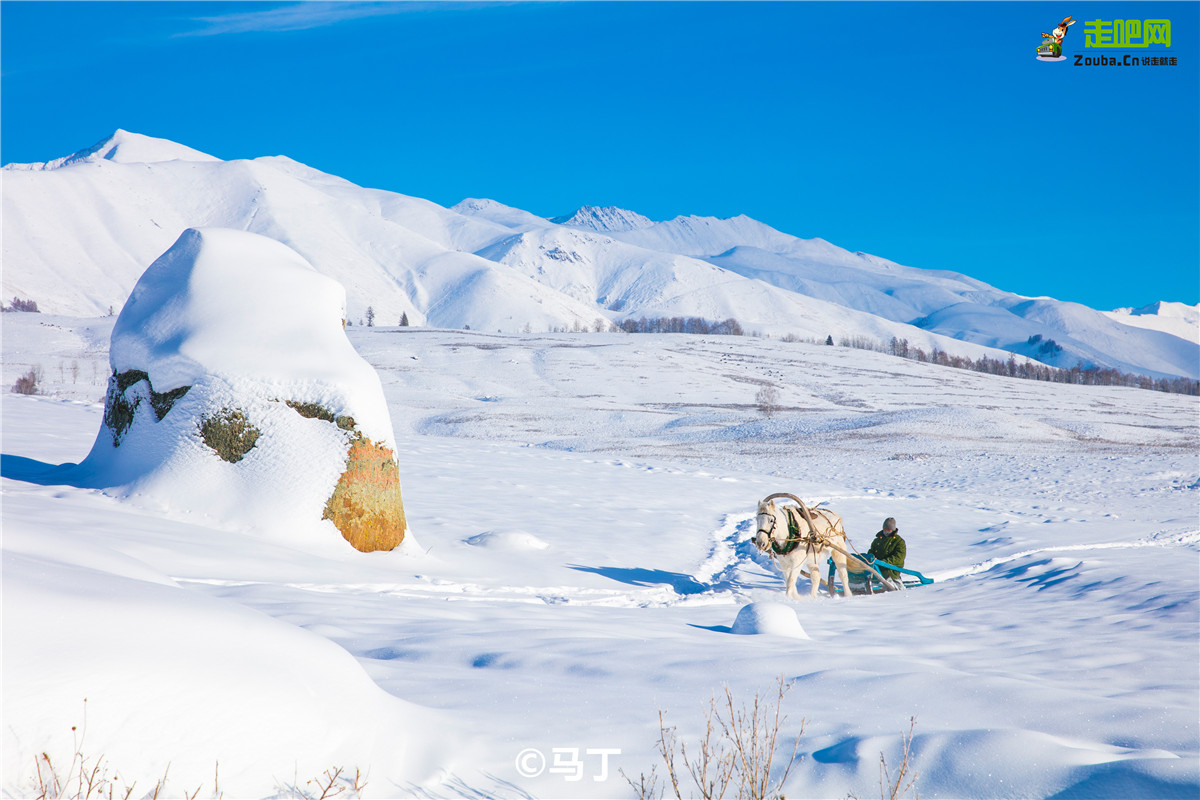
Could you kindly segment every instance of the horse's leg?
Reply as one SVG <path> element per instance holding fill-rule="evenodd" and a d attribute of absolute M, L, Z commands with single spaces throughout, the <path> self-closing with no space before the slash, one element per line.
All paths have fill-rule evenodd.
<path fill-rule="evenodd" d="M 847 560 L 845 556 L 835 551 L 833 558 L 838 576 L 843 588 L 845 598 L 851 597 L 847 566 Z M 830 595 L 834 594 L 832 585 L 830 588 Z"/>
<path fill-rule="evenodd" d="M 799 566 L 794 559 L 786 559 L 781 559 L 783 568 L 785 584 L 785 593 L 787 597 L 798 600 L 799 596 L 796 586 L 799 572 Z"/>

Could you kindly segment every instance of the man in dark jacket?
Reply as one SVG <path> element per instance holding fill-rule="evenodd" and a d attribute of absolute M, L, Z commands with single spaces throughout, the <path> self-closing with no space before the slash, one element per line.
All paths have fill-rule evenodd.
<path fill-rule="evenodd" d="M 903 539 L 899 536 L 895 518 L 888 517 L 884 522 L 882 531 L 878 532 L 868 552 L 878 560 L 899 567 L 903 567 L 906 554 L 906 545 Z M 880 566 L 880 571 L 883 576 L 890 579 L 900 579 L 900 573 Z"/>

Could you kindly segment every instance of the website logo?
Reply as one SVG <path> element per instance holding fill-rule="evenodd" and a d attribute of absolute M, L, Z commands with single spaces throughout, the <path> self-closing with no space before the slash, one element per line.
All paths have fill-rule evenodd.
<path fill-rule="evenodd" d="M 1037 49 L 1037 59 L 1045 61 L 1061 61 L 1066 59 L 1062 54 L 1062 45 L 1068 28 L 1076 22 L 1068 15 L 1051 33 L 1041 32 L 1042 42 Z"/>
<path fill-rule="evenodd" d="M 1120 49 L 1147 48 L 1152 44 L 1161 44 L 1168 48 L 1171 46 L 1171 21 L 1167 19 L 1123 20 L 1106 21 L 1099 19 L 1085 22 L 1085 48 L 1113 48 Z"/>
<path fill-rule="evenodd" d="M 1099 49 L 1106 52 L 1095 54 L 1074 53 L 1074 66 L 1128 67 L 1133 66 L 1178 66 L 1177 57 L 1162 52 L 1171 47 L 1171 19 L 1120 20 L 1107 20 L 1097 19 L 1085 22 L 1085 50 Z M 1150 47 L 1154 47 L 1154 55 L 1149 54 Z M 1125 51 L 1123 54 L 1111 51 Z"/>

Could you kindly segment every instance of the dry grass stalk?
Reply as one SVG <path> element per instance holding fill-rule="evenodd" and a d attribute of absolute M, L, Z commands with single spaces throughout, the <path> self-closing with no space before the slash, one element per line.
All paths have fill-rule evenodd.
<path fill-rule="evenodd" d="M 104 756 L 86 755 L 87 703 L 84 699 L 84 723 L 72 727 L 73 755 L 67 767 L 60 770 L 47 752 L 36 755 L 32 784 L 12 790 L 13 796 L 45 800 L 132 800 L 136 797 L 154 799 L 176 797 L 197 800 L 204 789 L 203 783 L 190 792 L 167 788 L 171 764 L 167 765 L 162 777 L 150 788 L 135 794 L 137 783 L 124 781 Z M 360 798 L 367 785 L 366 776 L 359 768 L 355 768 L 352 780 L 344 767 L 337 766 L 326 770 L 322 775 L 306 782 L 305 789 L 299 789 L 297 783 L 280 791 L 305 800 L 329 800 L 349 791 L 347 798 Z M 215 762 L 212 798 L 224 798 L 220 787 L 219 762 Z"/>
<path fill-rule="evenodd" d="M 907 796 L 911 789 L 914 800 L 919 800 L 919 795 L 915 788 L 917 775 L 912 769 L 910 761 L 913 736 L 916 717 L 911 717 L 910 722 L 910 731 L 902 737 L 903 752 L 901 762 L 893 779 L 888 768 L 885 756 L 880 752 L 880 790 L 882 800 L 899 800 Z"/>

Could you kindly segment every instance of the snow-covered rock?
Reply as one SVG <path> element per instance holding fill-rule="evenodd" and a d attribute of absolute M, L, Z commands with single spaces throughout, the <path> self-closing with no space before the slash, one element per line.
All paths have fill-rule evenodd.
<path fill-rule="evenodd" d="M 103 425 L 81 470 L 87 483 L 146 495 L 168 507 L 248 522 L 254 527 L 296 535 L 334 526 L 359 550 L 393 549 L 403 539 L 406 528 L 395 456 L 395 439 L 378 375 L 354 350 L 344 334 L 345 291 L 283 244 L 255 234 L 223 229 L 190 229 L 143 274 L 117 320 L 109 347 L 111 369 Z"/>

